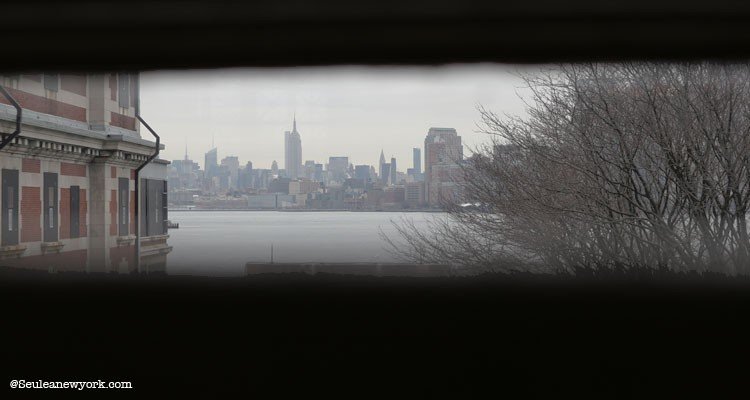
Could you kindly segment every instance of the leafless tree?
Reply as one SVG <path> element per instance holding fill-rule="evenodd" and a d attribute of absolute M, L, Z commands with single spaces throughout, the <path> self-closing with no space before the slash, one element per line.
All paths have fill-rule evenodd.
<path fill-rule="evenodd" d="M 445 205 L 449 217 L 423 232 L 402 219 L 397 225 L 408 246 L 391 246 L 401 257 L 413 261 L 444 262 L 463 267 L 484 269 L 535 268 L 562 270 L 576 268 L 649 267 L 747 274 L 750 255 L 747 221 L 750 190 L 750 66 L 746 64 L 684 64 L 630 63 L 610 64 L 564 65 L 524 77 L 531 96 L 525 117 L 502 115 L 480 107 L 481 129 L 491 139 L 463 163 L 462 198 L 455 203 Z M 457 202 L 481 203 L 485 212 L 459 207 Z"/>

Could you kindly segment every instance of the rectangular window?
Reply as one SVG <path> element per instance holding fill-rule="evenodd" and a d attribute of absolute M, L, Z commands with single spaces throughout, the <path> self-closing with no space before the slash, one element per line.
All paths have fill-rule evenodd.
<path fill-rule="evenodd" d="M 161 204 L 161 213 L 162 217 L 161 232 L 163 234 L 167 234 L 168 230 L 167 224 L 168 216 L 168 193 L 167 180 L 160 182 L 162 183 Z"/>
<path fill-rule="evenodd" d="M 130 106 L 135 107 L 137 99 L 138 93 L 138 75 L 136 74 L 131 77 L 131 94 L 130 92 L 131 97 Z"/>
<path fill-rule="evenodd" d="M 164 234 L 167 232 L 166 227 L 166 210 L 167 206 L 166 197 L 166 181 L 149 179 L 143 179 L 142 184 L 143 188 L 141 200 L 141 207 L 142 211 L 141 220 L 142 225 L 141 232 L 142 236 L 151 236 Z"/>
<path fill-rule="evenodd" d="M 19 170 L 3 169 L 1 178 L 2 192 L 2 213 L 0 216 L 2 226 L 0 238 L 0 242 L 3 246 L 12 245 L 17 245 L 19 242 L 19 233 L 18 224 L 19 212 L 18 208 L 19 204 L 18 192 L 19 178 Z"/>
<path fill-rule="evenodd" d="M 128 108 L 130 104 L 130 83 L 128 74 L 118 74 L 118 96 L 119 106 L 124 108 Z"/>
<path fill-rule="evenodd" d="M 6 86 L 7 86 L 14 89 L 18 89 L 18 85 L 20 78 L 20 74 L 16 74 L 12 75 L 3 75 L 6 79 Z"/>
<path fill-rule="evenodd" d="M 160 198 L 161 188 L 158 180 L 149 179 L 149 205 L 148 209 L 151 219 L 148 231 L 150 236 L 158 235 L 161 234 L 161 215 Z"/>
<path fill-rule="evenodd" d="M 43 77 L 43 83 L 44 87 L 46 90 L 55 91 L 55 92 L 59 90 L 59 75 L 55 74 L 44 74 Z"/>
<path fill-rule="evenodd" d="M 8 228 L 7 230 L 11 232 L 13 231 L 13 217 L 14 209 L 12 200 L 9 204 L 8 212 L 7 216 L 8 220 Z M 8 199 L 14 199 L 14 187 L 8 185 L 7 189 L 7 193 L 6 195 Z"/>
<path fill-rule="evenodd" d="M 43 197 L 44 201 L 44 242 L 56 242 L 58 238 L 58 176 L 56 173 L 44 173 L 43 185 L 44 185 Z"/>
<path fill-rule="evenodd" d="M 141 204 L 139 209 L 140 211 L 140 224 L 141 236 L 148 236 L 148 229 L 150 212 L 149 205 L 149 179 L 141 179 L 140 192 L 141 190 Z"/>
<path fill-rule="evenodd" d="M 70 186 L 70 238 L 78 238 L 80 235 L 79 229 L 80 219 L 79 209 L 80 205 L 80 190 L 79 186 Z"/>
<path fill-rule="evenodd" d="M 129 235 L 129 187 L 130 183 L 128 178 L 118 178 L 118 186 L 119 222 L 118 231 L 120 236 L 125 236 Z"/>

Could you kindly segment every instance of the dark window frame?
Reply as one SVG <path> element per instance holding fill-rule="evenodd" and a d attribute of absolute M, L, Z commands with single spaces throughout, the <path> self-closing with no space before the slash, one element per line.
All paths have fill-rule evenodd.
<path fill-rule="evenodd" d="M 42 77 L 42 82 L 45 90 L 49 90 L 51 91 L 58 92 L 60 87 L 60 78 L 59 74 L 48 74 L 44 73 Z"/>
<path fill-rule="evenodd" d="M 130 108 L 130 77 L 128 74 L 118 73 L 117 76 L 117 91 L 118 103 L 120 107 L 125 108 Z"/>
<path fill-rule="evenodd" d="M 2 202 L 2 226 L 2 235 L 0 235 L 0 245 L 4 246 L 17 245 L 20 243 L 20 236 L 19 221 L 20 217 L 19 204 L 20 197 L 19 170 L 11 169 L 2 169 L 2 174 L 0 177 L 0 186 L 3 191 Z"/>
<path fill-rule="evenodd" d="M 129 227 L 130 221 L 130 209 L 129 205 L 130 191 L 130 180 L 127 178 L 118 178 L 118 235 L 121 236 L 127 236 L 131 233 Z"/>
<path fill-rule="evenodd" d="M 142 190 L 141 199 L 140 216 L 141 226 L 140 230 L 143 237 L 162 235 L 167 233 L 167 180 L 153 179 L 142 178 L 141 183 Z"/>
<path fill-rule="evenodd" d="M 45 172 L 43 178 L 43 221 L 44 225 L 43 232 L 43 242 L 55 242 L 59 241 L 59 196 L 58 173 Z"/>
<path fill-rule="evenodd" d="M 70 208 L 69 212 L 70 216 L 70 238 L 80 238 L 80 186 L 75 185 L 70 187 L 69 193 L 70 197 Z"/>

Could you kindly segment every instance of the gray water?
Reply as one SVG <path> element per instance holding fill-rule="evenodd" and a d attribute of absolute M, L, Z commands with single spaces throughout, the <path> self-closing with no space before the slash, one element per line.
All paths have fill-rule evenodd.
<path fill-rule="evenodd" d="M 386 250 L 386 244 L 379 235 L 379 228 L 396 240 L 399 235 L 390 220 L 397 221 L 402 217 L 413 219 L 417 226 L 425 227 L 430 219 L 439 217 L 443 214 L 429 213 L 358 212 L 291 212 L 259 211 L 170 211 L 169 219 L 179 224 L 179 229 L 170 229 L 168 243 L 174 248 L 167 258 L 167 273 L 172 274 L 227 276 L 243 275 L 246 262 L 265 262 L 271 260 L 271 248 L 273 244 L 273 261 L 278 262 L 366 262 L 385 263 L 399 261 Z"/>

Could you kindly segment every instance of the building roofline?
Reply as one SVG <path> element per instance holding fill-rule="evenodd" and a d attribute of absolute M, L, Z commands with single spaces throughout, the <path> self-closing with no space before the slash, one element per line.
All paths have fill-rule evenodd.
<path fill-rule="evenodd" d="M 109 134 L 105 132 L 85 128 L 88 124 L 81 122 L 67 119 L 33 111 L 32 110 L 24 109 L 22 124 L 66 133 L 79 136 L 104 141 L 121 141 L 152 148 L 154 147 L 155 142 L 151 141 L 132 135 L 118 133 L 114 134 Z M 0 104 L 0 120 L 13 122 L 15 119 L 15 111 L 11 106 Z M 160 144 L 160 149 L 164 149 L 164 145 Z"/>

